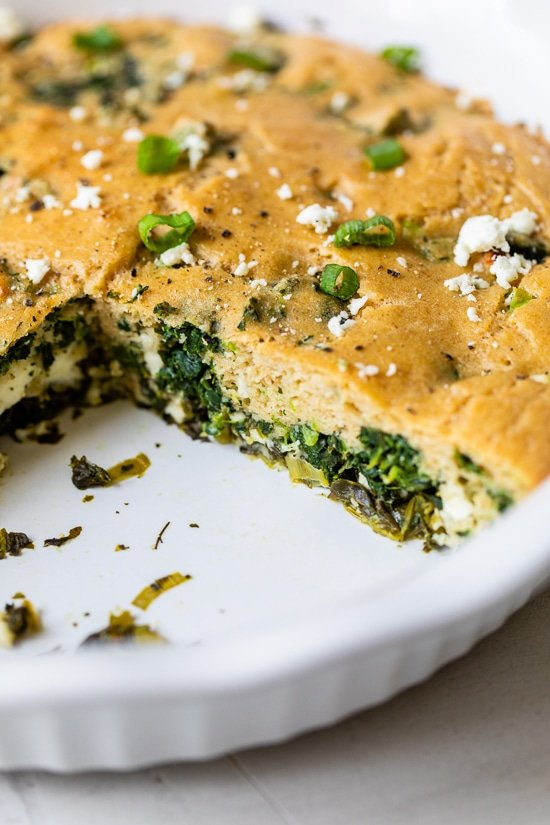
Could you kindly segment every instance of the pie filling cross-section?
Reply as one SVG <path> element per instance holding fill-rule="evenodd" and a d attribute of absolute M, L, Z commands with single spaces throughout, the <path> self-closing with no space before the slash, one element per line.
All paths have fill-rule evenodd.
<path fill-rule="evenodd" d="M 132 20 L 110 24 L 57 23 L 31 36 L 0 31 L 0 434 L 14 434 L 48 420 L 66 405 L 130 397 L 197 437 L 237 441 L 245 452 L 286 467 L 293 480 L 322 487 L 380 533 L 396 539 L 421 538 L 430 546 L 449 544 L 479 528 L 532 489 L 550 472 L 550 357 L 548 228 L 550 220 L 550 149 L 540 134 L 495 122 L 487 105 L 428 82 L 419 72 L 415 50 L 392 46 L 376 57 L 320 38 L 288 35 L 263 27 L 237 34 L 211 27 L 189 27 L 168 21 Z"/>

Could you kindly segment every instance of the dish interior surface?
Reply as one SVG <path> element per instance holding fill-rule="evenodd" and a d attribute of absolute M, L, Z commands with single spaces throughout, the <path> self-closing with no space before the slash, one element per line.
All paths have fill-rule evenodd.
<path fill-rule="evenodd" d="M 267 469 L 260 461 L 245 460 L 234 447 L 195 442 L 145 411 L 121 401 L 86 413 L 73 422 L 69 413 L 62 418 L 63 439 L 56 445 L 17 444 L 0 438 L 0 450 L 10 454 L 10 467 L 0 485 L 3 514 L 9 514 L 9 529 L 26 531 L 37 547 L 2 563 L 1 600 L 21 591 L 41 610 L 45 632 L 0 656 L 9 680 L 40 673 L 43 701 L 61 709 L 61 684 L 82 684 L 86 655 L 69 656 L 88 635 L 106 626 L 109 612 L 129 608 L 138 620 L 157 629 L 170 642 L 157 653 L 139 648 L 130 667 L 117 670 L 124 683 L 109 687 L 108 671 L 119 653 L 102 651 L 89 690 L 119 707 L 123 693 L 156 695 L 149 672 L 152 655 L 159 662 L 156 696 L 179 692 L 194 684 L 223 693 L 224 684 L 238 684 L 239 662 L 243 688 L 283 678 L 337 659 L 345 650 L 368 670 L 370 652 L 383 643 L 395 653 L 394 678 L 361 699 L 343 696 L 315 718 L 299 711 L 277 729 L 253 735 L 244 726 L 232 736 L 152 751 L 150 759 L 208 755 L 230 747 L 287 736 L 313 724 L 322 724 L 389 695 L 461 652 L 520 605 L 550 570 L 550 556 L 539 506 L 531 498 L 477 538 L 449 553 L 424 553 L 417 542 L 402 547 L 375 534 L 317 491 L 290 484 L 286 474 Z M 492 99 L 499 116 L 548 122 L 548 112 L 539 111 L 550 66 L 537 27 L 525 12 L 504 4 L 496 22 L 486 9 L 467 5 L 477 25 L 465 25 L 462 3 L 446 3 L 445 20 L 437 3 L 420 2 L 412 13 L 404 2 L 368 10 L 350 1 L 335 8 L 327 2 L 278 3 L 275 18 L 294 28 L 306 28 L 314 17 L 330 22 L 325 31 L 330 37 L 347 39 L 373 50 L 390 42 L 414 42 L 425 50 L 427 71 L 437 80 L 467 87 Z M 88 504 L 70 481 L 69 460 L 72 454 L 85 455 L 104 467 L 141 452 L 147 453 L 152 466 L 143 477 L 97 492 Z M 156 578 L 178 571 L 192 579 L 162 595 L 145 612 L 130 604 L 137 594 Z M 156 4 L 155 14 L 170 13 L 186 19 L 224 21 L 225 3 L 205 2 L 199 11 L 165 0 Z M 20 14 L 38 23 L 76 13 L 69 2 L 51 2 L 46 10 L 31 0 L 13 3 Z M 438 651 L 418 669 L 406 667 L 405 642 L 412 632 L 422 633 Z M 40 691 L 28 682 L 17 697 L 0 696 L 0 713 L 41 702 Z M 64 534 L 79 525 L 83 534 L 62 548 L 42 547 L 45 538 Z M 15 763 L 64 767 L 62 758 L 15 756 Z M 111 11 L 109 2 L 78 6 L 78 16 L 98 17 Z M 118 767 L 147 761 L 147 748 L 136 755 L 130 751 L 117 758 Z M 521 548 L 514 543 L 528 512 L 530 525 Z M 141 13 L 151 11 L 145 2 L 127 4 L 124 11 Z M 83 757 L 83 766 L 110 762 L 97 756 Z M 457 626 L 473 621 L 460 643 Z M 538 504 L 548 500 L 549 491 L 542 489 L 535 494 Z M 487 43 L 485 28 L 491 18 L 494 33 Z M 162 541 L 153 549 L 160 531 L 169 522 Z M 424 22 L 435 8 L 430 27 Z M 114 552 L 119 543 L 129 548 Z"/>

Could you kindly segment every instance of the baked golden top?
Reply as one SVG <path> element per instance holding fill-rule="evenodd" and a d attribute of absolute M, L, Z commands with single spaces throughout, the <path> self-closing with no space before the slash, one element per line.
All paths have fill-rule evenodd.
<path fill-rule="evenodd" d="M 155 306 L 166 301 L 184 317 L 255 353 L 258 358 L 285 360 L 304 375 L 320 375 L 354 406 L 417 443 L 429 439 L 457 447 L 522 492 L 550 473 L 550 390 L 549 259 L 534 263 L 503 288 L 491 271 L 495 252 L 475 252 L 464 266 L 455 263 L 453 250 L 466 219 L 485 214 L 502 220 L 527 208 L 537 219 L 529 240 L 544 241 L 550 225 L 550 149 L 540 135 L 496 122 L 483 102 L 470 102 L 380 58 L 318 38 L 259 31 L 244 48 L 269 47 L 284 60 L 278 71 L 253 71 L 234 64 L 226 57 L 240 39 L 220 29 L 178 26 L 171 22 L 146 20 L 109 24 L 121 46 L 97 56 L 74 46 L 74 33 L 94 28 L 81 23 L 53 25 L 39 33 L 26 47 L 0 53 L 0 240 L 0 350 L 37 326 L 51 309 L 85 293 L 149 322 Z M 166 174 L 143 174 L 135 163 L 139 134 L 173 135 L 190 124 L 204 124 L 208 149 L 193 170 L 185 158 Z M 136 226 L 142 215 L 178 213 L 187 210 L 198 224 L 188 244 L 197 263 L 166 267 L 141 243 Z M 339 224 L 375 213 L 390 217 L 398 228 L 395 246 L 336 248 L 330 238 Z M 341 331 L 332 320 L 349 305 L 318 291 L 318 274 L 328 262 L 354 267 L 361 282 L 357 294 L 368 299 Z M 390 134 L 397 134 L 406 158 L 397 168 L 374 172 L 363 150 Z M 333 219 L 322 234 L 296 218 L 314 204 Z M 488 282 L 465 296 L 444 281 L 466 273 Z M 519 286 L 532 299 L 512 311 L 506 304 Z M 34 285 L 28 274 L 36 275 L 35 261 L 46 261 L 47 271 Z"/>

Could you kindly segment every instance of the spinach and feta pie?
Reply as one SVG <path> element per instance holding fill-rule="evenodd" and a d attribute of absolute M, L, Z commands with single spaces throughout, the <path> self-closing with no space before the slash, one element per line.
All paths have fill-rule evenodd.
<path fill-rule="evenodd" d="M 487 105 L 423 79 L 414 48 L 394 46 L 375 56 L 316 37 L 288 35 L 264 26 L 242 33 L 150 20 L 95 24 L 61 23 L 30 36 L 5 19 L 0 57 L 0 433 L 13 434 L 49 418 L 66 405 L 129 396 L 197 437 L 239 442 L 243 451 L 287 467 L 293 480 L 320 486 L 379 532 L 400 540 L 417 536 L 440 546 L 469 534 L 532 489 L 550 472 L 550 265 L 547 257 L 550 214 L 550 150 L 541 135 L 495 122 Z"/>

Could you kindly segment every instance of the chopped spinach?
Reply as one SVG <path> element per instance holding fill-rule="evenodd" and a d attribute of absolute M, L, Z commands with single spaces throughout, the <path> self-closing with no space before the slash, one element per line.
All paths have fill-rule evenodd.
<path fill-rule="evenodd" d="M 22 549 L 31 549 L 35 546 L 27 534 L 20 532 L 9 532 L 4 528 L 0 528 L 0 559 L 5 559 L 8 555 L 17 556 L 21 555 Z"/>
<path fill-rule="evenodd" d="M 74 486 L 81 490 L 84 490 L 95 487 L 102 487 L 111 485 L 111 479 L 109 473 L 103 468 L 91 462 L 83 455 L 80 459 L 73 455 L 70 462 L 72 473 L 71 479 Z"/>

